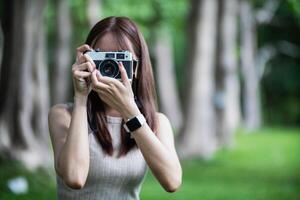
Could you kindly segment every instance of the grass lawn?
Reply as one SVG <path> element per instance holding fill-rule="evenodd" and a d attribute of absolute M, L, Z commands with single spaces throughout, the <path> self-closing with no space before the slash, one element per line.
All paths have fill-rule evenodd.
<path fill-rule="evenodd" d="M 203 199 L 207 200 L 214 199 L 226 199 L 230 200 L 234 199 L 253 200 L 266 199 L 277 200 L 286 199 L 291 200 L 300 198 L 300 129 L 294 129 L 266 128 L 253 134 L 237 134 L 236 143 L 236 147 L 231 150 L 220 150 L 216 155 L 214 159 L 209 161 L 197 160 L 186 161 L 182 162 L 183 170 L 183 183 L 181 188 L 175 193 L 168 193 L 164 191 L 156 180 L 149 171 L 141 192 L 141 200 L 153 199 L 157 200 L 172 199 L 195 200 Z M 0 200 L 12 200 L 16 199 L 31 200 L 55 199 L 55 183 L 53 177 L 53 171 L 47 172 L 40 170 L 32 174 L 28 172 L 15 163 L 4 163 L 0 163 Z M 29 193 L 26 195 L 14 196 L 8 189 L 6 185 L 7 179 L 14 177 L 20 175 L 27 177 L 29 184 Z"/>

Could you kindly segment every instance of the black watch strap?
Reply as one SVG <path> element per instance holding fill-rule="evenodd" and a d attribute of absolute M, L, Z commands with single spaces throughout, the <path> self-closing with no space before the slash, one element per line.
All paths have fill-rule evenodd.
<path fill-rule="evenodd" d="M 141 127 L 146 121 L 143 115 L 144 114 L 140 114 L 136 116 L 131 118 L 125 122 L 123 126 L 127 132 L 132 132 Z"/>

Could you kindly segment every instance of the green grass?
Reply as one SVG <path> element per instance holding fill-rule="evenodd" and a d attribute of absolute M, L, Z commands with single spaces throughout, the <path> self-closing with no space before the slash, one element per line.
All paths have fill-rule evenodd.
<path fill-rule="evenodd" d="M 142 199 L 185 199 L 194 200 L 203 199 L 207 200 L 214 199 L 226 199 L 230 200 L 235 199 L 251 200 L 256 199 L 279 199 L 300 199 L 300 131 L 296 129 L 292 130 L 278 129 L 265 129 L 253 134 L 238 134 L 236 143 L 236 147 L 232 150 L 222 150 L 218 152 L 213 160 L 207 161 L 196 160 L 183 162 L 183 180 L 182 187 L 175 193 L 170 194 L 163 191 L 151 174 L 147 178 L 141 194 Z"/>
<path fill-rule="evenodd" d="M 255 200 L 266 199 L 277 200 L 286 199 L 291 200 L 296 199 L 300 199 L 300 129 L 293 129 L 267 128 L 253 134 L 244 134 L 240 133 L 237 135 L 235 148 L 231 150 L 221 150 L 216 154 L 215 158 L 209 161 L 198 160 L 182 161 L 183 171 L 183 182 L 181 188 L 175 193 L 166 193 L 149 171 L 148 175 L 142 188 L 141 197 L 142 200 L 153 199 L 163 200 L 170 199 L 183 199 L 194 200 L 203 199 L 207 200 L 214 199 L 231 199 Z M 28 172 L 16 163 L 0 163 L 0 200 L 12 200 L 55 199 L 55 183 L 53 177 L 53 171 L 49 172 L 42 170 L 32 173 Z M 30 188 L 28 195 L 13 196 L 6 186 L 7 179 L 22 175 L 28 178 Z"/>
<path fill-rule="evenodd" d="M 13 162 L 7 162 L 1 161 L 0 164 L 0 200 L 37 200 L 35 199 L 42 200 L 52 200 L 56 199 L 56 193 L 54 175 L 54 171 L 52 170 L 47 171 L 43 169 L 39 169 L 35 172 L 31 172 L 24 169 L 19 163 Z M 29 187 L 29 191 L 27 194 L 15 195 L 8 189 L 7 184 L 7 180 L 14 178 L 19 176 L 23 176 L 27 179 Z"/>

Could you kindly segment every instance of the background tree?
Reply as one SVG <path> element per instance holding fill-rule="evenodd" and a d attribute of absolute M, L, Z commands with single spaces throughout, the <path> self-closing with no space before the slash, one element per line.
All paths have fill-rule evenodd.
<path fill-rule="evenodd" d="M 246 0 L 242 0 L 240 6 L 241 42 L 241 64 L 243 77 L 244 89 L 243 98 L 244 116 L 244 120 L 245 126 L 249 131 L 257 129 L 261 126 L 262 120 L 261 100 L 260 83 L 266 63 L 273 57 L 274 53 L 274 49 L 268 46 L 260 47 L 262 48 L 257 47 L 257 26 L 262 24 L 269 23 L 272 19 L 279 5 L 280 1 L 276 0 L 271 0 L 265 1 L 263 5 L 255 10 L 254 6 L 251 2 Z"/>
<path fill-rule="evenodd" d="M 52 104 L 60 103 L 65 102 L 69 98 L 71 87 L 70 75 L 71 55 L 70 44 L 71 46 L 71 35 L 72 31 L 71 28 L 70 11 L 70 7 L 68 1 L 54 0 L 54 7 L 57 12 L 55 16 L 55 47 L 53 61 L 51 78 L 52 92 Z"/>
<path fill-rule="evenodd" d="M 166 28 L 162 28 L 157 31 L 155 48 L 156 68 L 156 77 L 160 103 L 161 111 L 167 115 L 170 120 L 172 124 L 174 129 L 179 130 L 182 125 L 182 114 L 180 101 L 177 87 L 176 83 L 174 59 L 173 52 L 172 37 L 170 33 Z"/>
<path fill-rule="evenodd" d="M 216 81 L 215 101 L 217 120 L 216 118 L 218 140 L 219 146 L 232 146 L 234 141 L 234 134 L 240 122 L 240 117 L 241 113 L 240 108 L 240 83 L 238 75 L 237 38 L 237 27 L 238 1 L 236 0 L 219 1 L 218 37 L 216 49 L 217 50 L 216 65 L 215 77 Z"/>
<path fill-rule="evenodd" d="M 260 101 L 259 84 L 259 80 L 256 69 L 255 65 L 256 43 L 256 28 L 254 18 L 253 9 L 249 1 L 242 0 L 240 14 L 241 12 L 241 63 L 243 75 L 244 85 L 244 113 L 245 123 L 246 127 L 250 130 L 257 129 L 261 124 L 261 108 Z"/>
<path fill-rule="evenodd" d="M 300 18 L 298 1 L 294 0 L 280 1 L 281 0 L 251 1 L 239 0 L 213 1 L 151 0 L 141 2 L 133 0 L 98 0 L 83 1 L 79 0 L 63 1 L 22 1 L 16 0 L 11 2 L 2 1 L 0 5 L 1 11 L 2 48 L 0 74 L 0 154 L 15 159 L 27 160 L 32 151 L 40 148 L 30 143 L 43 144 L 42 140 L 48 137 L 45 111 L 49 108 L 49 96 L 47 88 L 51 88 L 51 104 L 73 100 L 70 67 L 75 58 L 75 48 L 83 44 L 91 25 L 101 18 L 113 15 L 127 16 L 137 22 L 147 40 L 155 74 L 159 99 L 159 110 L 168 116 L 174 129 L 174 133 L 181 135 L 176 139 L 178 150 L 188 156 L 211 157 L 217 148 L 233 144 L 234 132 L 239 120 L 239 108 L 242 107 L 245 127 L 249 130 L 257 128 L 262 121 L 266 124 L 296 125 L 300 123 L 299 91 L 300 86 L 298 78 L 299 74 L 300 42 L 298 35 Z M 34 155 L 29 163 L 41 163 L 40 156 Z M 240 95 L 239 90 L 238 71 L 242 85 Z M 180 117 L 181 107 L 185 109 L 184 117 Z M 180 128 L 180 118 L 184 127 Z M 249 21 L 249 12 L 253 17 Z M 246 7 L 249 11 L 241 12 Z M 238 17 L 235 10 L 239 10 Z M 240 39 L 236 45 L 236 38 Z M 240 59 L 237 64 L 236 57 Z M 241 22 L 236 26 L 236 21 Z"/>
<path fill-rule="evenodd" d="M 45 42 L 43 34 L 43 14 L 45 6 L 45 1 L 25 1 L 16 0 L 14 1 L 5 1 L 3 7 L 2 25 L 4 34 L 4 47 L 1 71 L 0 88 L 1 97 L 0 110 L 0 149 L 2 156 L 10 157 L 17 160 L 21 160 L 25 165 L 31 168 L 44 164 L 50 163 L 50 157 L 45 155 L 49 155 L 47 124 L 48 100 L 48 95 L 47 72 L 45 56 Z"/>
<path fill-rule="evenodd" d="M 90 27 L 94 26 L 96 23 L 97 22 L 100 20 L 102 7 L 102 1 L 100 0 L 88 0 L 87 7 L 87 16 L 89 24 Z"/>
<path fill-rule="evenodd" d="M 154 56 L 154 60 L 155 74 L 157 86 L 159 101 L 159 108 L 161 112 L 165 113 L 170 120 L 176 133 L 180 130 L 183 122 L 181 105 L 178 88 L 176 74 L 174 58 L 174 47 L 173 42 L 174 38 L 173 34 L 172 29 L 174 25 L 170 19 L 174 16 L 173 9 L 164 6 L 163 2 L 157 2 L 159 1 L 153 3 L 153 7 L 156 12 L 155 18 L 153 20 L 155 23 L 152 24 L 153 28 L 154 42 L 155 40 L 152 50 Z M 178 2 L 174 1 L 173 3 L 175 4 Z"/>
<path fill-rule="evenodd" d="M 191 62 L 187 65 L 191 68 L 188 75 L 190 77 L 190 81 L 187 85 L 191 88 L 188 88 L 189 92 L 185 119 L 186 119 L 181 135 L 179 143 L 179 151 L 181 156 L 186 157 L 196 156 L 211 157 L 217 148 L 216 143 L 215 116 L 213 100 L 214 92 L 214 70 L 215 47 L 217 20 L 217 11 L 218 1 L 203 0 L 201 1 L 193 0 L 191 7 L 192 7 L 191 14 L 189 21 L 192 33 L 189 39 L 189 53 Z"/>

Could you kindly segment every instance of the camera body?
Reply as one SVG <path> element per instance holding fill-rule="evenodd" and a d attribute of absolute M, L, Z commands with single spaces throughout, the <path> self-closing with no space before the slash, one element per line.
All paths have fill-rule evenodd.
<path fill-rule="evenodd" d="M 98 69 L 102 76 L 106 76 L 117 79 L 121 81 L 122 81 L 121 76 L 121 74 L 119 70 L 118 62 L 120 62 L 121 61 L 126 71 L 129 80 L 131 81 L 133 77 L 133 69 L 137 61 L 133 60 L 132 53 L 128 51 L 102 51 L 96 50 L 94 51 L 87 51 L 85 54 L 89 55 L 93 60 L 95 64 L 97 69 Z"/>

